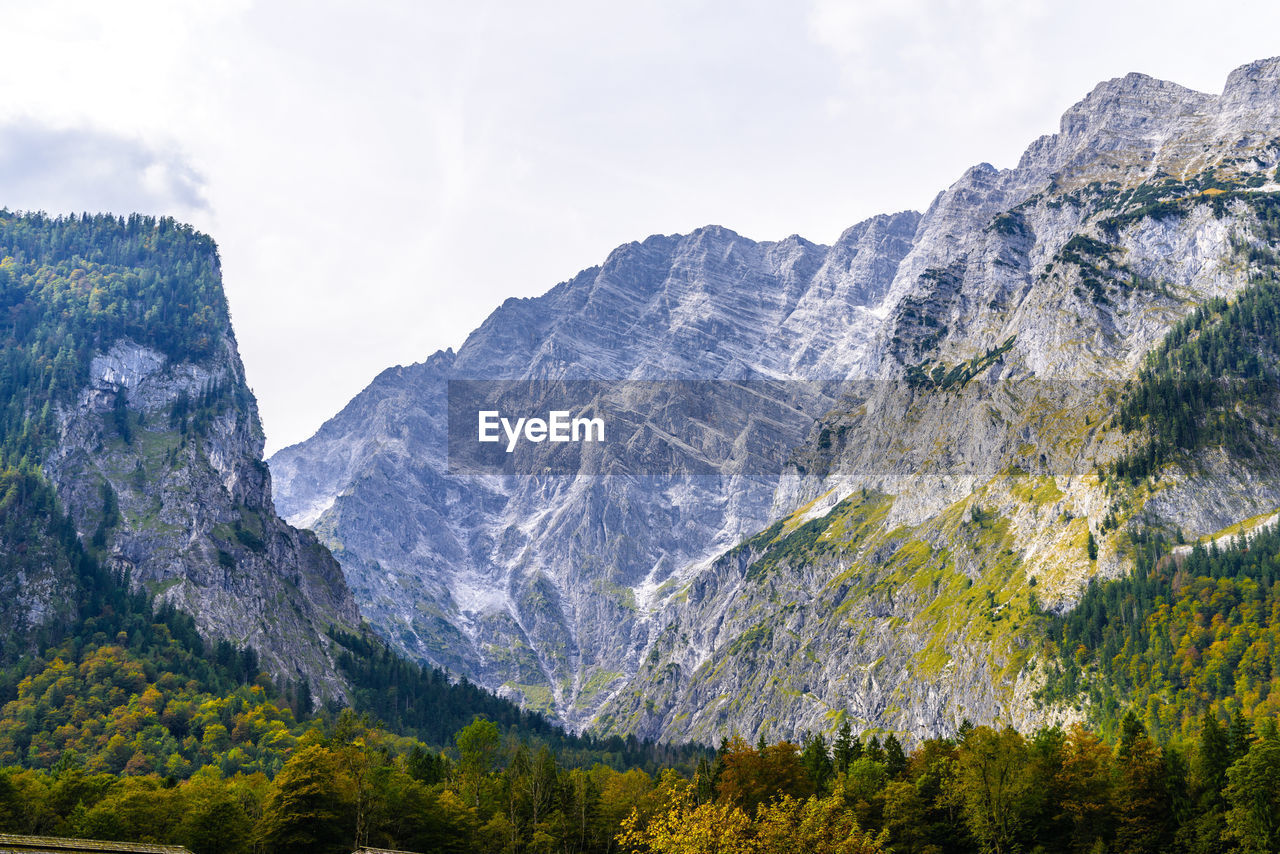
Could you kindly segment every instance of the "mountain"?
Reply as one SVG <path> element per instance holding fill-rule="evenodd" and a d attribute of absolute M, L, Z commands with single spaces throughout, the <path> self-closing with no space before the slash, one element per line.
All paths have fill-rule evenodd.
<path fill-rule="evenodd" d="M 221 282 L 217 250 L 210 238 L 169 219 L 101 215 L 60 218 L 0 211 L 0 303 L 6 320 L 0 346 L 0 627 L 0 765 L 130 776 L 158 773 L 182 780 L 203 769 L 274 775 L 301 743 L 340 730 L 343 706 L 371 716 L 379 737 L 394 740 L 399 751 L 448 744 L 479 715 L 498 733 L 555 747 L 568 762 L 625 766 L 691 763 L 701 747 L 658 747 L 632 739 L 581 739 L 465 680 L 406 661 L 371 634 L 361 619 L 337 561 L 312 533 L 290 527 L 275 514 L 255 401 L 244 380 Z"/>
<path fill-rule="evenodd" d="M 5 311 L 3 456 L 11 488 L 5 499 L 4 582 L 14 592 L 0 608 L 11 638 L 10 656 L 40 652 L 42 638 L 82 617 L 84 565 L 98 562 L 163 603 L 192 614 L 201 636 L 256 651 L 264 668 L 282 682 L 307 683 L 319 698 L 345 698 L 347 681 L 336 670 L 334 645 L 325 633 L 331 625 L 359 631 L 359 614 L 336 561 L 311 533 L 287 526 L 274 512 L 269 471 L 262 460 L 263 437 L 254 400 L 245 380 L 221 286 L 218 253 L 211 239 L 165 218 L 90 216 L 55 219 L 4 212 L 0 214 L 0 287 Z"/>
<path fill-rule="evenodd" d="M 438 353 L 421 365 L 385 371 L 307 444 L 283 450 L 272 458 L 279 510 L 297 524 L 311 525 L 336 552 L 369 620 L 408 653 L 478 680 L 542 710 L 589 709 L 638 664 L 649 629 L 635 590 L 663 583 L 671 573 L 733 544 L 771 519 L 772 480 L 739 476 L 731 487 L 717 478 L 448 478 L 446 383 L 453 378 L 617 379 L 686 376 L 786 376 L 796 371 L 831 372 L 824 353 L 858 351 L 875 320 L 867 307 L 883 294 L 919 220 L 915 213 L 877 218 L 849 230 L 834 248 L 819 247 L 795 237 L 776 244 L 756 244 L 722 228 L 708 228 L 683 238 L 657 237 L 616 250 L 603 266 L 588 270 L 538 300 L 507 301 L 456 353 Z"/>
<path fill-rule="evenodd" d="M 1195 362 L 1174 352 L 1241 305 L 1255 305 L 1273 275 L 1280 129 L 1280 58 L 1237 68 L 1218 97 L 1136 74 L 1103 83 L 1064 115 L 1059 133 L 1032 142 L 1015 169 L 974 166 L 924 212 L 877 217 L 851 228 L 830 248 L 799 239 L 757 244 L 720 227 L 634 243 L 535 300 L 508 300 L 456 351 L 384 372 L 313 437 L 272 457 L 278 509 L 292 523 L 312 527 L 339 558 L 362 608 L 381 633 L 409 655 L 454 669 L 573 726 L 667 738 L 780 737 L 834 729 L 842 719 L 916 739 L 953 731 L 962 718 L 1031 724 L 1086 715 L 1087 702 L 1042 691 L 1056 659 L 1046 643 L 1045 614 L 1069 612 L 1092 579 L 1125 575 L 1147 530 L 1200 537 L 1280 507 L 1261 345 L 1237 353 L 1235 391 L 1182 409 L 1163 405 L 1175 387 L 1187 402 L 1225 374 L 1183 383 Z M 679 445 L 671 472 L 635 465 L 574 476 L 451 472 L 448 415 L 450 380 L 629 383 L 716 379 L 711 408 L 739 404 L 755 382 L 771 383 L 804 417 L 778 420 L 782 467 L 730 450 L 757 441 L 749 417 L 713 424 L 670 409 L 660 394 L 629 396 L 625 435 L 630 460 L 654 458 Z M 717 474 L 688 474 L 702 461 Z M 1233 407 L 1246 388 L 1253 406 Z M 1170 419 L 1192 427 L 1169 434 Z"/>

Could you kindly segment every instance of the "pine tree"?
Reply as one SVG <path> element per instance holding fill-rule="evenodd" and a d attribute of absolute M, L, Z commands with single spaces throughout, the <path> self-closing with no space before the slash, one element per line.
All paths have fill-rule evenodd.
<path fill-rule="evenodd" d="M 801 763 L 813 785 L 814 791 L 820 793 L 824 792 L 834 770 L 826 745 L 824 738 L 820 733 L 811 737 L 806 733 L 802 740 L 803 747 L 801 757 Z"/>
<path fill-rule="evenodd" d="M 865 745 L 865 754 L 870 760 L 884 764 L 885 759 L 885 755 L 880 742 L 877 736 L 872 735 Z"/>
<path fill-rule="evenodd" d="M 906 755 L 901 744 L 894 734 L 889 734 L 886 739 L 884 745 L 885 764 L 887 773 L 892 777 L 897 777 L 905 772 L 907 765 Z"/>
<path fill-rule="evenodd" d="M 1280 740 L 1272 723 L 1261 739 L 1253 743 L 1244 755 L 1227 772 L 1228 782 L 1226 797 L 1230 807 L 1226 817 L 1227 832 L 1239 845 L 1242 852 L 1280 852 Z"/>
<path fill-rule="evenodd" d="M 1231 758 L 1232 762 L 1238 761 L 1247 754 L 1252 738 L 1252 726 L 1238 707 L 1232 718 L 1228 733 L 1228 740 Z"/>
<path fill-rule="evenodd" d="M 1232 751 L 1228 736 L 1213 713 L 1206 711 L 1201 718 L 1201 728 L 1196 756 L 1195 788 L 1198 793 L 1201 810 L 1221 806 L 1226 783 L 1226 772 L 1232 761 Z"/>
<path fill-rule="evenodd" d="M 837 771 L 842 774 L 846 773 L 851 762 L 857 757 L 854 752 L 854 744 L 856 743 L 860 752 L 861 745 L 853 740 L 851 725 L 846 717 L 840 725 L 833 747 L 834 764 Z"/>

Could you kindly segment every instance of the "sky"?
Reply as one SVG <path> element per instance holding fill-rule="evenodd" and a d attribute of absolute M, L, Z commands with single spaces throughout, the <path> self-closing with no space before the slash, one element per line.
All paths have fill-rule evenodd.
<path fill-rule="evenodd" d="M 604 259 L 615 245 L 714 223 L 763 241 L 799 234 L 825 244 L 866 216 L 912 208 L 920 210 L 975 162 L 1011 167 L 1030 141 L 1057 128 L 1061 113 L 1103 80 L 1136 70 L 1216 94 L 1233 67 L 1280 52 L 1280 4 L 1029 0 L 650 0 L 646 2 L 331 2 L 0 0 L 0 206 L 13 210 L 142 212 L 173 215 L 211 234 L 218 242 L 237 341 L 264 421 L 268 452 L 307 438 L 386 366 L 424 361 L 434 350 L 457 346 L 504 298 L 535 296 Z"/>

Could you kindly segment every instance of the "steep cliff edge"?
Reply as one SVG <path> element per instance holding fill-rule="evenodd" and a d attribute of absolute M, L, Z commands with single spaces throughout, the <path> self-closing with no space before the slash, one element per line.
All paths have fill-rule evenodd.
<path fill-rule="evenodd" d="M 256 405 L 245 381 L 221 287 L 217 252 L 211 240 L 169 220 L 102 216 L 61 219 L 0 214 L 0 270 L 5 304 L 13 321 L 4 344 L 11 404 L 5 415 L 5 463 L 46 477 L 85 545 L 102 561 L 161 599 L 192 613 L 203 636 L 257 649 L 264 668 L 280 681 L 307 680 L 318 697 L 345 697 L 325 633 L 330 625 L 351 629 L 359 625 L 358 612 L 337 563 L 310 533 L 290 528 L 275 514 Z M 33 630 L 74 607 L 74 577 L 54 562 L 39 579 L 11 562 L 5 575 L 26 598 L 5 623 Z M 23 538 L 6 536 L 5 551 L 25 549 Z"/>

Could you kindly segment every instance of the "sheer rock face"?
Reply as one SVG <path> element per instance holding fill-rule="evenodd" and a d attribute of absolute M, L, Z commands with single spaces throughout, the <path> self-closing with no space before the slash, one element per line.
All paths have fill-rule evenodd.
<path fill-rule="evenodd" d="M 831 248 L 796 239 L 760 245 L 719 227 L 631 244 L 536 300 L 508 300 L 457 351 L 386 371 L 311 439 L 272 458 L 282 516 L 316 530 L 334 549 L 371 621 L 403 649 L 554 713 L 568 724 L 668 738 L 717 738 L 730 729 L 778 737 L 834 727 L 842 716 L 916 737 L 948 730 L 962 718 L 1032 722 L 1079 711 L 1037 709 L 1030 698 L 1037 677 L 1024 632 L 1032 578 L 1040 606 L 1068 609 L 1089 576 L 1127 570 L 1122 542 L 1101 521 L 1119 512 L 1093 475 L 1094 463 L 1118 454 L 1125 440 L 1106 424 L 1118 392 L 1170 327 L 1205 299 L 1239 292 L 1251 274 L 1240 247 L 1259 239 L 1253 198 L 1273 191 L 1280 148 L 1280 60 L 1263 60 L 1234 71 L 1220 97 L 1135 74 L 1102 84 L 1064 115 L 1060 132 L 1033 142 L 1015 169 L 971 168 L 923 213 L 877 217 L 852 228 Z M 567 378 L 876 379 L 794 440 L 797 468 L 784 478 L 466 478 L 447 475 L 444 384 L 451 378 Z M 1277 479 L 1212 460 L 1213 489 L 1191 475 L 1127 512 L 1205 532 L 1280 504 Z M 971 382 L 907 386 L 910 369 L 948 371 L 967 362 L 980 366 Z M 1096 562 L 1084 553 L 1090 532 L 1099 542 Z"/>
<path fill-rule="evenodd" d="M 755 243 L 721 227 L 706 228 L 684 237 L 657 237 L 620 247 L 607 260 L 537 299 L 506 301 L 455 353 L 438 353 L 422 364 L 386 370 L 308 442 L 273 456 L 280 513 L 296 524 L 311 525 L 338 555 L 366 615 L 405 651 L 585 725 L 610 688 L 635 672 L 648 641 L 647 595 L 676 573 L 708 559 L 770 521 L 775 477 L 460 478 L 447 476 L 445 386 L 450 378 L 600 379 L 841 377 L 851 369 L 878 319 L 870 310 L 887 290 L 898 261 L 910 247 L 919 215 L 905 213 L 874 218 L 847 231 L 832 248 L 793 237 L 778 243 Z"/>
<path fill-rule="evenodd" d="M 345 685 L 335 669 L 325 632 L 331 624 L 350 629 L 359 625 L 358 611 L 337 562 L 310 532 L 289 527 L 273 510 L 270 473 L 262 460 L 263 434 L 233 339 L 225 337 L 216 356 L 200 364 L 170 361 L 165 355 L 125 339 L 92 358 L 89 383 L 75 404 L 60 411 L 60 438 L 43 468 L 86 542 L 102 524 L 107 491 L 114 496 L 119 522 L 106 530 L 106 546 L 115 569 L 129 571 L 132 580 L 193 615 L 204 637 L 256 647 L 265 670 L 278 679 L 307 679 L 318 697 L 344 697 Z M 118 397 L 123 399 L 129 424 L 127 440 L 116 413 Z M 186 417 L 174 416 L 179 399 L 190 403 Z"/>

